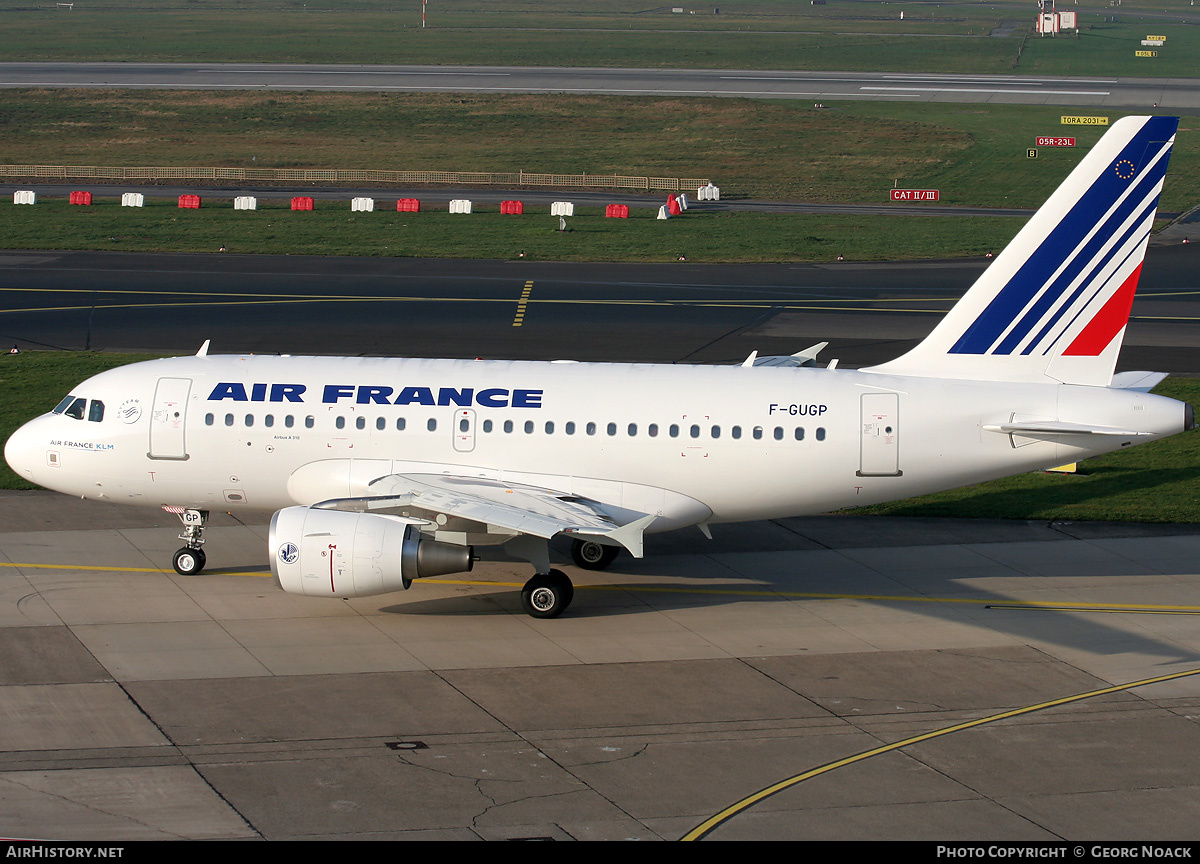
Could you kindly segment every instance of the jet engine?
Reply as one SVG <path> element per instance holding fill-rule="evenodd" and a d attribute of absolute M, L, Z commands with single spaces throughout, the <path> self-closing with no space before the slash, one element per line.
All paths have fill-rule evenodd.
<path fill-rule="evenodd" d="M 401 517 L 381 514 L 330 510 L 296 506 L 277 511 L 271 521 L 269 535 L 272 571 L 282 590 L 303 595 L 345 598 L 376 595 L 409 588 L 414 579 L 471 571 L 473 564 L 473 547 L 437 541 L 422 537 L 419 522 Z"/>

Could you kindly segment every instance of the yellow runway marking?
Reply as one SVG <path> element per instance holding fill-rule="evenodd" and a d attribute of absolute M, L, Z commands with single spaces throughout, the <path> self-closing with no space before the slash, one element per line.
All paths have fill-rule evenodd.
<path fill-rule="evenodd" d="M 518 302 L 515 316 L 511 326 L 515 327 L 522 327 L 527 307 L 534 282 L 531 280 L 526 282 L 523 290 Z"/>
<path fill-rule="evenodd" d="M 0 294 L 19 293 L 44 293 L 107 296 L 168 296 L 167 301 L 95 305 L 99 309 L 127 309 L 177 307 L 233 306 L 332 302 L 349 303 L 510 303 L 506 298 L 370 295 L 237 293 L 213 291 L 174 291 L 135 289 L 48 289 L 15 287 L 0 289 Z M 603 298 L 549 298 L 533 301 L 529 298 L 533 286 L 530 280 L 521 295 L 513 326 L 521 326 L 529 304 L 644 306 L 745 309 L 775 309 L 781 311 L 836 311 L 875 311 L 932 314 L 946 312 L 941 308 L 914 307 L 910 304 L 944 304 L 947 309 L 956 301 L 951 297 L 920 297 L 888 298 L 884 297 L 796 300 L 789 302 L 768 299 L 739 301 L 735 300 L 678 299 L 670 300 Z M 93 304 L 77 304 L 69 306 L 48 306 L 4 309 L 0 313 L 79 311 L 93 308 Z M 1130 320 L 1153 321 L 1200 321 L 1196 316 L 1133 315 Z M 1173 292 L 1147 296 L 1160 297 L 1192 294 L 1197 292 Z"/>
<path fill-rule="evenodd" d="M 706 820 L 683 836 L 682 841 L 700 840 L 733 817 L 768 798 L 805 781 L 866 759 L 957 732 L 1094 697 L 1200 674 L 1200 668 L 1103 688 L 1000 713 L 911 737 L 822 765 L 769 786 L 741 800 Z"/>

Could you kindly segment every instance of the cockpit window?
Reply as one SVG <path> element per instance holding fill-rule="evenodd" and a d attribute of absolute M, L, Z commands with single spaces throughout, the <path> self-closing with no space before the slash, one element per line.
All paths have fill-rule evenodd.
<path fill-rule="evenodd" d="M 97 400 L 91 400 L 88 412 L 88 420 L 92 422 L 102 422 L 104 415 L 104 402 Z"/>
<path fill-rule="evenodd" d="M 52 413 L 57 414 L 63 413 L 70 404 L 74 401 L 75 397 L 72 395 L 68 395 L 53 409 Z"/>
<path fill-rule="evenodd" d="M 76 398 L 62 413 L 74 419 L 82 419 L 83 417 L 86 405 L 86 399 L 82 398 Z"/>

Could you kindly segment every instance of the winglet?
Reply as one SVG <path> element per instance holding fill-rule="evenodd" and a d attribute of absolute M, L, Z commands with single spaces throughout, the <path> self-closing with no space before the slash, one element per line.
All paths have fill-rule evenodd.
<path fill-rule="evenodd" d="M 211 340 L 205 340 L 195 356 L 200 357 L 206 357 L 207 355 Z"/>
<path fill-rule="evenodd" d="M 618 528 L 614 528 L 608 532 L 602 533 L 584 529 L 570 534 L 577 536 L 591 536 L 603 543 L 624 546 L 634 558 L 642 558 L 642 536 L 658 516 L 652 514 L 633 521 Z"/>

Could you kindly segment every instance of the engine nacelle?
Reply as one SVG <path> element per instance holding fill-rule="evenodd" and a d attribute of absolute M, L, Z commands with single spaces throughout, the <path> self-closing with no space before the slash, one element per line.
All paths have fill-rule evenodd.
<path fill-rule="evenodd" d="M 473 548 L 424 538 L 416 522 L 400 517 L 381 514 L 318 509 L 296 506 L 277 511 L 271 520 L 269 536 L 272 572 L 283 591 L 305 595 L 344 598 L 377 595 L 408 588 L 414 579 L 471 571 L 473 564 Z"/>

